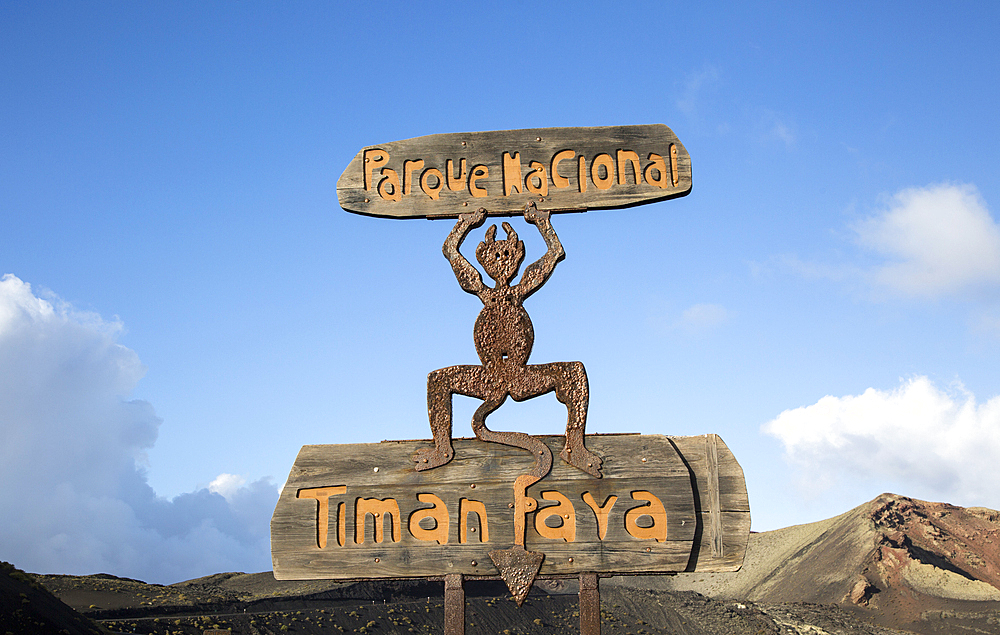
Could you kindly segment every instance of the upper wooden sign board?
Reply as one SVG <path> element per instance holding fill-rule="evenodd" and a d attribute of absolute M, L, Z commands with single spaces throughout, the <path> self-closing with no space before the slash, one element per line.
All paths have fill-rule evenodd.
<path fill-rule="evenodd" d="M 574 128 L 548 128 L 432 135 L 365 147 L 356 155 L 337 182 L 339 204 L 347 211 L 388 218 L 454 218 L 467 211 L 483 207 L 492 215 L 513 215 L 522 213 L 527 203 L 535 202 L 539 210 L 555 212 L 627 207 L 686 195 L 692 190 L 691 158 L 674 133 L 664 124 Z"/>

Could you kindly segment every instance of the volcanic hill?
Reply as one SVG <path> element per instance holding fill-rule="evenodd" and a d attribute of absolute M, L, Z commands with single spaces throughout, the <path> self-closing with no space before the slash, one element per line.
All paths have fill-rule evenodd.
<path fill-rule="evenodd" d="M 93 621 L 83 616 L 55 596 L 38 582 L 35 577 L 20 570 L 5 562 L 0 562 L 0 633 L 15 635 L 25 634 L 82 635 L 98 635 L 103 632 Z"/>
<path fill-rule="evenodd" d="M 693 591 L 712 598 L 751 601 L 757 603 L 809 603 L 841 606 L 862 618 L 884 626 L 920 633 L 1000 633 L 1000 512 L 984 508 L 963 508 L 948 504 L 927 502 L 892 494 L 886 494 L 829 520 L 751 535 L 743 568 L 737 574 L 700 574 L 659 577 L 618 578 L 613 584 L 659 591 Z"/>

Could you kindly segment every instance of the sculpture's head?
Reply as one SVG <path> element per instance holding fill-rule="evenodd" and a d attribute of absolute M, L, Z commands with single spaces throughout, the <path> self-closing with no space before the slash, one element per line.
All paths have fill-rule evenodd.
<path fill-rule="evenodd" d="M 497 228 L 495 224 L 488 228 L 485 239 L 476 247 L 476 257 L 488 275 L 500 285 L 509 286 L 510 282 L 517 273 L 525 255 L 524 243 L 518 239 L 517 234 L 506 221 L 501 224 L 507 235 L 506 240 L 495 240 Z"/>

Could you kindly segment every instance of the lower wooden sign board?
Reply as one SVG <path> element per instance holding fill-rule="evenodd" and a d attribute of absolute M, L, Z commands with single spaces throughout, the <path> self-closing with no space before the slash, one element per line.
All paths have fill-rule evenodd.
<path fill-rule="evenodd" d="M 471 439 L 454 439 L 455 458 L 445 466 L 417 473 L 411 456 L 432 441 L 385 441 L 375 444 L 303 445 L 282 491 L 270 524 L 274 576 L 281 580 L 439 577 L 458 574 L 473 579 L 497 578 L 499 573 L 488 553 L 514 544 L 514 480 L 531 469 L 535 459 L 522 449 Z M 538 577 L 568 577 L 587 572 L 606 575 L 736 571 L 742 566 L 750 528 L 749 505 L 743 472 L 732 453 L 716 434 L 686 437 L 629 434 L 587 436 L 587 446 L 603 458 L 603 478 L 596 478 L 555 458 L 550 474 L 526 490 L 538 507 L 525 515 L 524 548 L 545 554 Z M 558 456 L 564 444 L 563 436 L 538 437 Z"/>

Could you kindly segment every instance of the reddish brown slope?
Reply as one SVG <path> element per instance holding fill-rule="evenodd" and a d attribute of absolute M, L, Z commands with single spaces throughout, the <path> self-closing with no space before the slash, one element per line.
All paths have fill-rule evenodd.
<path fill-rule="evenodd" d="M 887 494 L 879 497 L 870 504 L 868 516 L 876 531 L 872 555 L 865 562 L 850 595 L 843 600 L 873 609 L 897 623 L 914 626 L 943 613 L 966 613 L 980 611 L 1000 611 L 1000 513 L 982 508 L 963 508 L 943 503 L 933 503 Z"/>
<path fill-rule="evenodd" d="M 948 632 L 956 626 L 934 626 L 944 613 L 947 619 L 976 614 L 973 622 L 996 620 L 992 632 L 1000 632 L 1000 512 L 981 508 L 967 509 L 944 503 L 933 503 L 885 493 L 874 500 L 837 517 L 820 522 L 752 535 L 743 570 L 735 574 L 680 575 L 673 578 L 621 579 L 622 584 L 670 590 L 692 590 L 714 597 L 770 603 L 809 602 L 853 607 L 884 625 L 924 632 Z"/>

